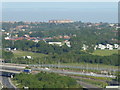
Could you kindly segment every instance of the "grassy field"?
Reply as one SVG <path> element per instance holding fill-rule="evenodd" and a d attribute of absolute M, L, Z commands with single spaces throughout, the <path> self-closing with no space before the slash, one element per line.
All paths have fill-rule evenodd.
<path fill-rule="evenodd" d="M 15 57 L 30 56 L 32 56 L 34 58 L 41 58 L 47 56 L 47 55 L 39 53 L 35 53 L 26 51 L 15 51 L 13 52 Z"/>
<path fill-rule="evenodd" d="M 83 66 L 83 67 L 94 67 L 94 68 L 101 68 L 102 67 L 102 68 L 111 68 L 111 69 L 117 69 L 118 67 L 117 66 L 112 66 L 112 65 L 103 65 L 103 64 L 90 64 L 90 63 L 60 63 L 61 65 L 69 65 L 69 66 Z M 22 57 L 22 56 L 32 56 L 33 58 L 42 58 L 48 55 L 43 54 L 42 53 L 33 53 L 33 52 L 27 52 L 27 51 L 14 51 L 13 53 L 14 53 L 14 55 L 15 57 Z M 95 52 L 94 54 L 98 54 L 99 50 L 96 51 Z M 101 53 L 105 55 L 104 53 L 109 51 L 108 51 L 105 50 L 105 52 L 104 53 L 102 53 L 103 51 L 100 51 Z M 112 52 L 112 53 L 117 53 L 117 50 Z M 110 51 L 109 52 L 110 52 Z M 106 54 L 107 55 L 107 54 Z"/>
<path fill-rule="evenodd" d="M 106 56 L 108 56 L 114 54 L 118 54 L 118 50 L 96 50 L 91 54 L 93 55 Z"/>

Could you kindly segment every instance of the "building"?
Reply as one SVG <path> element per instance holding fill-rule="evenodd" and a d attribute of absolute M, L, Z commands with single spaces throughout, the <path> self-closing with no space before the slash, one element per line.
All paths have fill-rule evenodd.
<path fill-rule="evenodd" d="M 11 39 L 8 37 L 3 38 L 6 40 L 7 40 Z"/>
<path fill-rule="evenodd" d="M 106 48 L 110 50 L 113 50 L 113 45 L 107 44 L 106 43 Z"/>
<path fill-rule="evenodd" d="M 71 47 L 70 41 L 66 40 L 63 42 L 69 47 Z"/>
<path fill-rule="evenodd" d="M 48 44 L 55 45 L 57 45 L 62 46 L 62 42 L 48 42 Z"/>
<path fill-rule="evenodd" d="M 106 88 L 109 88 L 111 90 L 119 90 L 120 88 L 120 86 L 106 86 Z"/>
<path fill-rule="evenodd" d="M 32 59 L 32 56 L 23 56 L 24 60 L 25 58 L 29 59 Z"/>
<path fill-rule="evenodd" d="M 119 45 L 118 44 L 114 44 L 114 48 L 117 49 L 119 48 Z"/>
<path fill-rule="evenodd" d="M 84 43 L 82 48 L 83 50 L 87 50 L 88 46 L 86 45 Z"/>
<path fill-rule="evenodd" d="M 105 45 L 99 44 L 98 43 L 98 48 L 102 50 L 103 50 L 107 47 Z"/>
<path fill-rule="evenodd" d="M 69 20 L 49 20 L 49 23 L 73 23 L 75 21 Z"/>

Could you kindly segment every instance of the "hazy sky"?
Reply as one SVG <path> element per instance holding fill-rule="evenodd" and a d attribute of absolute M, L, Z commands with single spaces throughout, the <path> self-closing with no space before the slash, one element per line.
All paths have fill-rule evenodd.
<path fill-rule="evenodd" d="M 0 0 L 3 2 L 118 2 L 120 0 Z"/>
<path fill-rule="evenodd" d="M 116 2 L 58 2 L 60 3 L 56 2 L 21 2 L 17 3 L 13 2 L 9 3 L 7 2 L 2 4 L 2 17 L 3 21 L 47 21 L 53 19 L 68 19 L 76 21 L 93 22 L 117 22 L 118 16 L 117 12 L 118 8 L 118 3 Z"/>

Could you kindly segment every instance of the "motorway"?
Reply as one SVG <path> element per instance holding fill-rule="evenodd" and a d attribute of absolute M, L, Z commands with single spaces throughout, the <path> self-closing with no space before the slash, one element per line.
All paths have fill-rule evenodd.
<path fill-rule="evenodd" d="M 66 65 L 68 66 L 64 65 L 59 65 L 55 64 L 57 65 L 53 64 L 46 64 L 36 65 L 38 64 L 34 65 L 36 64 L 32 64 L 28 66 L 33 67 L 50 67 L 63 68 L 69 68 L 82 69 L 86 69 L 95 70 L 99 70 L 103 71 L 101 70 L 114 71 L 118 71 L 118 69 L 116 69 L 110 68 L 112 69 L 108 68 L 104 68 L 100 67 L 98 68 L 92 67 L 78 66 L 74 66 Z"/>
<path fill-rule="evenodd" d="M 85 75 L 89 76 L 102 77 L 106 77 L 115 78 L 115 76 L 111 75 L 106 75 L 100 74 L 90 73 L 76 72 L 63 70 L 57 70 L 53 69 L 55 70 L 51 69 L 39 68 L 32 68 L 32 71 L 44 71 L 51 72 L 64 74 L 77 75 Z"/>
<path fill-rule="evenodd" d="M 115 78 L 115 76 L 111 75 L 107 75 L 92 73 L 88 73 L 78 72 L 72 71 L 60 70 L 52 69 L 40 68 L 40 66 L 36 65 L 34 65 L 34 68 L 31 64 L 29 67 L 31 67 L 32 71 L 44 71 L 58 73 L 68 74 L 77 75 L 85 75 L 89 76 L 102 77 L 108 77 Z M 12 65 L 12 64 L 7 65 L 5 64 L 4 66 L 0 65 L 1 68 L 2 66 L 2 70 L 6 71 L 7 70 L 9 71 L 7 72 L 12 71 L 15 73 L 16 72 L 20 73 L 21 71 L 21 70 L 25 69 L 25 66 L 21 65 L 23 66 L 19 65 L 20 66 L 16 65 Z M 50 67 L 50 65 L 40 65 L 43 66 L 49 66 Z M 51 65 L 51 66 L 55 66 L 56 65 Z M 80 68 L 78 67 L 76 66 L 76 68 Z M 71 67 L 73 67 L 72 65 Z M 61 67 L 62 67 L 62 66 L 61 65 Z M 68 67 L 68 66 L 67 65 L 67 67 Z M 35 68 L 36 67 L 38 68 Z"/>
<path fill-rule="evenodd" d="M 52 69 L 46 68 L 48 69 L 44 68 L 41 68 L 39 64 L 39 66 L 37 65 L 32 66 L 33 65 L 29 65 L 29 67 L 31 67 L 32 71 L 44 71 L 58 73 L 66 74 L 79 75 L 85 75 L 89 76 L 102 77 L 108 77 L 115 78 L 115 76 L 111 75 L 107 75 L 92 73 L 88 73 L 80 72 L 70 71 L 62 70 Z M 15 65 L 9 64 L 10 65 L 5 64 L 4 66 L 2 65 L 0 65 L 0 68 L 1 66 L 3 71 L 4 69 L 4 73 L 6 71 L 7 72 L 8 70 L 8 72 L 12 71 L 13 73 L 18 72 L 19 73 L 23 70 L 25 69 L 25 64 L 24 66 L 22 65 L 18 65 L 20 66 L 13 64 Z M 49 66 L 51 65 L 40 65 L 43 66 L 47 66 L 52 67 L 50 66 L 56 66 L 54 65 Z M 76 66 L 76 68 L 81 68 L 77 66 Z M 75 66 L 70 66 L 73 67 Z M 61 67 L 63 67 L 62 65 Z M 58 68 L 58 65 L 57 66 Z M 35 68 L 36 67 L 38 68 Z"/>
<path fill-rule="evenodd" d="M 111 75 L 107 75 L 92 73 L 88 73 L 78 72 L 70 71 L 62 70 L 54 69 L 46 68 L 47 67 L 46 66 L 50 67 L 50 65 L 43 65 L 43 67 L 46 67 L 44 68 L 42 68 L 39 66 L 34 65 L 33 67 L 31 64 L 30 68 L 31 66 L 32 71 L 37 71 L 39 73 L 41 71 L 51 72 L 63 74 L 68 75 L 85 75 L 89 76 L 102 77 L 107 77 L 114 78 L 116 77 Z M 23 65 L 25 66 L 21 65 L 17 65 L 7 64 L 9 65 L 5 64 L 4 66 L 0 65 L 1 68 L 2 66 L 1 72 L 3 70 L 5 72 L 13 73 L 11 72 L 15 73 L 16 72 L 20 73 L 21 71 L 22 70 L 26 68 L 24 67 L 29 65 Z M 3 79 L 2 84 L 8 88 L 15 88 L 15 86 L 11 84 L 13 83 L 10 82 L 10 79 L 7 77 L 3 77 Z M 79 83 L 85 87 L 98 88 L 94 86 L 80 81 L 78 81 Z M 76 68 L 78 68 L 77 66 Z M 36 67 L 38 68 L 35 68 Z"/>

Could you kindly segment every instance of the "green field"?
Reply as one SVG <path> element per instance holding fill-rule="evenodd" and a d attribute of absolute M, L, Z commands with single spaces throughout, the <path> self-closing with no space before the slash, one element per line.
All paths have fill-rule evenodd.
<path fill-rule="evenodd" d="M 91 54 L 93 55 L 106 56 L 113 55 L 114 54 L 118 54 L 118 50 L 96 50 Z"/>
<path fill-rule="evenodd" d="M 112 65 L 104 65 L 104 64 L 90 64 L 90 63 L 60 63 L 61 65 L 68 65 L 68 66 L 83 66 L 83 67 L 94 67 L 94 68 L 100 68 L 101 66 L 102 68 L 112 68 L 113 69 L 114 68 L 114 69 L 117 69 L 118 68 L 117 66 L 112 66 Z M 32 56 L 33 58 L 42 58 L 48 55 L 42 54 L 42 53 L 33 53 L 33 52 L 28 52 L 28 51 L 15 51 L 13 52 L 15 57 L 22 57 L 22 56 Z M 95 52 L 94 54 L 98 54 L 99 50 L 96 51 Z M 114 53 L 116 52 L 117 53 L 117 51 L 113 51 Z M 105 52 L 109 52 L 105 50 Z M 101 51 L 101 53 L 103 54 L 102 52 L 104 51 Z M 109 51 L 110 52 L 110 51 Z"/>
<path fill-rule="evenodd" d="M 35 53 L 26 51 L 15 51 L 13 52 L 15 57 L 19 57 L 28 56 L 32 56 L 34 58 L 41 58 L 47 56 L 47 55 L 39 53 Z"/>

